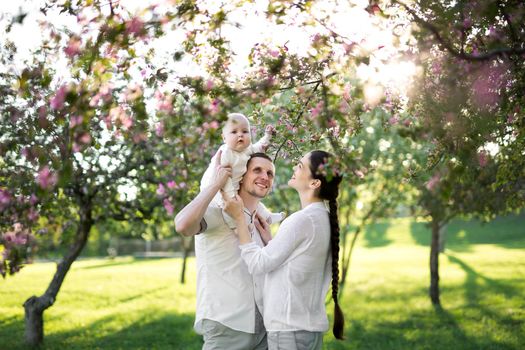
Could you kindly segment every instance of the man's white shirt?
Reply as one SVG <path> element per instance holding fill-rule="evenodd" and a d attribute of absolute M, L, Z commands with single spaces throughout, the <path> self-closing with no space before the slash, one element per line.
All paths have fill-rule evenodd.
<path fill-rule="evenodd" d="M 210 204 L 204 216 L 205 227 L 202 233 L 195 236 L 195 248 L 197 271 L 197 296 L 196 317 L 194 328 L 197 333 L 203 334 L 202 320 L 207 319 L 219 322 L 232 329 L 248 333 L 255 333 L 255 308 L 256 303 L 262 315 L 263 311 L 262 293 L 264 286 L 264 275 L 252 277 L 241 257 L 238 236 L 228 227 L 223 217 L 222 209 Z M 252 226 L 252 238 L 255 244 L 261 247 L 264 245 L 256 229 Z M 247 223 L 251 223 L 253 217 L 245 212 Z"/>

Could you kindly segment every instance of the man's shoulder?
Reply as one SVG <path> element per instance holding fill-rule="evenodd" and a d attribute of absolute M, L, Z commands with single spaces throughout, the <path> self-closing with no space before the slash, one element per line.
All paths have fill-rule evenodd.
<path fill-rule="evenodd" d="M 201 221 L 201 228 L 200 233 L 202 233 L 219 229 L 224 225 L 224 221 L 222 209 L 216 205 L 210 204 L 206 210 L 202 220 Z"/>

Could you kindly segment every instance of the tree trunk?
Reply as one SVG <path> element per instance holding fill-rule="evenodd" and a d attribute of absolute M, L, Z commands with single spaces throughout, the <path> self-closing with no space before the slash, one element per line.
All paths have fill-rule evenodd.
<path fill-rule="evenodd" d="M 439 232 L 439 252 L 442 253 L 444 252 L 446 243 L 446 229 L 447 225 L 445 224 L 444 224 L 440 227 Z"/>
<path fill-rule="evenodd" d="M 439 277 L 439 239 L 440 223 L 436 218 L 432 217 L 431 227 L 432 229 L 432 238 L 430 256 L 430 288 L 429 292 L 432 303 L 436 306 L 440 306 Z"/>
<path fill-rule="evenodd" d="M 185 284 L 185 275 L 186 271 L 187 259 L 191 250 L 193 243 L 194 238 L 192 235 L 191 239 L 188 240 L 184 237 L 182 237 L 183 257 L 181 275 L 180 282 L 181 284 Z"/>
<path fill-rule="evenodd" d="M 44 294 L 38 297 L 32 296 L 23 304 L 25 312 L 25 341 L 32 346 L 39 346 L 44 340 L 43 312 L 54 304 L 57 295 L 68 271 L 86 244 L 89 233 L 93 224 L 90 204 L 84 204 L 79 211 L 80 218 L 74 242 L 64 257 L 57 265 L 57 269 L 50 284 Z"/>

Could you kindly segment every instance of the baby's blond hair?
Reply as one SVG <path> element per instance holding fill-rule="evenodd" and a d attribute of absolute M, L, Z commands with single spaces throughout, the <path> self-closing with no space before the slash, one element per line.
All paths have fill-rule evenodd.
<path fill-rule="evenodd" d="M 248 124 L 248 128 L 250 128 L 250 123 L 247 117 L 244 115 L 240 113 L 229 113 L 227 117 L 227 119 L 223 126 L 222 130 L 224 131 L 225 127 L 230 123 L 236 123 L 242 120 L 247 122 L 246 123 Z"/>

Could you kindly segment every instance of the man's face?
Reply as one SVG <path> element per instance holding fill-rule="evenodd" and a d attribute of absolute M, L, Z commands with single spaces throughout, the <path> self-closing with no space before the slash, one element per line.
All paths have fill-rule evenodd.
<path fill-rule="evenodd" d="M 273 163 L 267 159 L 259 157 L 251 159 L 248 165 L 247 170 L 243 177 L 240 190 L 258 198 L 264 198 L 271 190 L 274 180 L 275 168 Z"/>

